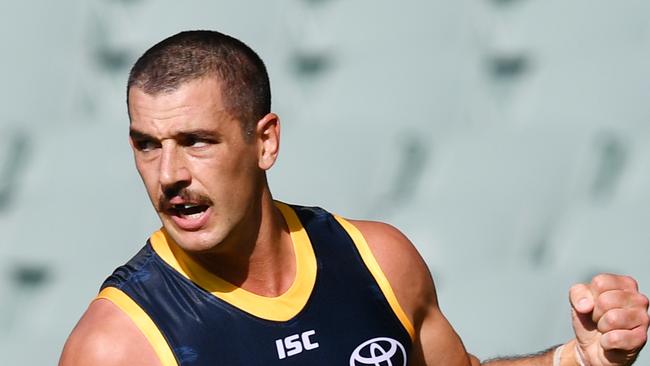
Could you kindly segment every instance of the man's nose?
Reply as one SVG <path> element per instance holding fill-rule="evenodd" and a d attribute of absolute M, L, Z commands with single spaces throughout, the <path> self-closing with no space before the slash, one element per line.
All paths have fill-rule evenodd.
<path fill-rule="evenodd" d="M 170 187 L 184 188 L 190 184 L 191 180 L 191 174 L 186 164 L 186 160 L 183 154 L 182 148 L 174 144 L 170 144 L 162 147 L 162 153 L 160 161 L 160 184 L 163 189 Z"/>

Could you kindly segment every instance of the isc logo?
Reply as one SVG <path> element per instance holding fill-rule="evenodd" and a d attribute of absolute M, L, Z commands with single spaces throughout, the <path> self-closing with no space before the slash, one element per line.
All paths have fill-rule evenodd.
<path fill-rule="evenodd" d="M 309 330 L 299 334 L 291 335 L 282 339 L 278 339 L 275 341 L 279 359 L 282 359 L 299 354 L 305 350 L 309 351 L 318 348 L 319 346 L 318 342 L 314 342 L 309 338 L 316 334 L 314 330 Z"/>

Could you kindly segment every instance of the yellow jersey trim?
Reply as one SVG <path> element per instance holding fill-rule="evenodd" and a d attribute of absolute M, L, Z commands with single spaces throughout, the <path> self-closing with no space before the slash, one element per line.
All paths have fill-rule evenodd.
<path fill-rule="evenodd" d="M 317 264 L 313 248 L 305 229 L 293 209 L 286 204 L 276 201 L 275 205 L 281 212 L 286 222 L 290 232 L 296 264 L 296 274 L 293 283 L 285 293 L 276 297 L 266 297 L 250 292 L 230 283 L 207 270 L 186 254 L 163 229 L 156 232 L 150 237 L 150 243 L 157 254 L 167 263 L 185 277 L 220 299 L 248 313 L 263 319 L 275 321 L 288 321 L 298 314 L 305 306 L 312 292 L 316 280 Z"/>
<path fill-rule="evenodd" d="M 163 366 L 179 366 L 172 351 L 164 337 L 156 325 L 144 310 L 124 292 L 114 287 L 106 287 L 99 293 L 95 299 L 105 299 L 110 301 L 123 311 L 135 324 L 145 336 L 153 348 L 157 355 Z"/>
<path fill-rule="evenodd" d="M 364 263 L 371 273 L 395 314 L 400 321 L 412 340 L 415 340 L 415 332 L 414 327 L 399 303 L 389 282 L 375 258 L 365 239 L 362 234 L 353 224 L 341 217 L 334 215 L 335 218 L 347 232 L 352 239 L 360 254 Z"/>

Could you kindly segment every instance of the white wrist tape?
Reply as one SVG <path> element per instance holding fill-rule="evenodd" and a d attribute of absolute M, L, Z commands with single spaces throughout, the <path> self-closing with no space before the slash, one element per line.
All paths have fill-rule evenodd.
<path fill-rule="evenodd" d="M 585 359 L 584 354 L 576 342 L 574 352 L 575 350 L 576 360 L 580 366 L 590 366 Z M 562 353 L 566 345 L 563 344 L 555 349 L 553 357 L 553 361 L 552 366 L 561 366 L 561 359 Z"/>
<path fill-rule="evenodd" d="M 565 347 L 564 343 L 563 345 L 560 346 L 556 348 L 556 349 L 553 356 L 553 366 L 560 366 L 562 352 Z"/>
<path fill-rule="evenodd" d="M 577 356 L 577 360 L 580 366 L 590 366 L 585 359 L 584 355 L 581 349 L 576 342 L 575 347 L 575 352 Z"/>

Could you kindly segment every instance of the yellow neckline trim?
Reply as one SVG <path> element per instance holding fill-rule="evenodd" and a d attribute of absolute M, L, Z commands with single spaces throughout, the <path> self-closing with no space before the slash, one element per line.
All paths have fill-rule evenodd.
<path fill-rule="evenodd" d="M 110 301 L 123 311 L 135 324 L 145 336 L 151 345 L 157 355 L 163 366 L 179 366 L 173 353 L 164 337 L 158 328 L 152 320 L 142 308 L 138 304 L 122 291 L 113 287 L 106 287 L 99 293 L 95 299 L 104 299 Z"/>
<path fill-rule="evenodd" d="M 335 218 L 349 234 L 358 250 L 364 263 L 371 273 L 392 309 L 395 314 L 413 341 L 415 340 L 415 330 L 411 322 L 399 303 L 389 282 L 375 258 L 365 239 L 360 231 L 352 224 L 341 217 L 334 215 Z"/>
<path fill-rule="evenodd" d="M 276 206 L 281 212 L 288 226 L 291 236 L 296 263 L 296 273 L 294 281 L 290 288 L 282 295 L 275 297 L 266 297 L 250 292 L 232 284 L 210 272 L 190 258 L 162 229 L 154 233 L 150 239 L 150 243 L 157 254 L 168 264 L 185 277 L 222 300 L 240 309 L 260 318 L 275 321 L 287 321 L 297 315 L 305 306 L 312 292 L 316 278 L 317 267 L 315 255 L 309 237 L 293 209 L 283 203 L 276 201 Z"/>

